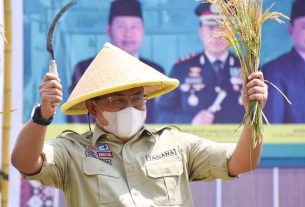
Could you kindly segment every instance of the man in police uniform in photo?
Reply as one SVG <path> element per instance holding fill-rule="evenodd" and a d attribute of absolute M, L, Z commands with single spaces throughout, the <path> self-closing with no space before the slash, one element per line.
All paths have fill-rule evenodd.
<path fill-rule="evenodd" d="M 284 98 L 274 87 L 270 86 L 269 91 L 270 96 L 264 111 L 266 116 L 270 123 L 305 123 L 305 98 L 304 94 L 305 88 L 305 0 L 296 0 L 293 4 L 291 14 L 291 23 L 289 27 L 289 33 L 293 41 L 293 46 L 291 50 L 272 61 L 263 66 L 263 71 L 266 79 L 276 85 L 288 98 L 292 102 L 291 106 Z"/>
<path fill-rule="evenodd" d="M 111 3 L 107 32 L 112 44 L 122 49 L 132 55 L 139 58 L 139 60 L 143 62 L 157 70 L 162 73 L 164 73 L 164 69 L 159 65 L 138 55 L 144 36 L 144 26 L 141 5 L 138 0 L 116 0 Z M 70 93 L 78 82 L 80 78 L 91 63 L 94 57 L 85 60 L 80 62 L 76 65 L 72 78 L 72 83 L 69 89 Z M 151 113 L 147 114 L 146 123 L 153 123 L 155 118 L 154 117 L 155 100 L 150 100 L 152 101 L 147 102 L 147 107 Z M 68 116 L 66 121 L 73 123 L 88 123 L 88 115 L 79 115 L 77 116 Z"/>
<path fill-rule="evenodd" d="M 237 57 L 230 53 L 226 46 L 227 44 L 222 37 L 216 37 L 215 34 L 219 29 L 219 25 L 215 19 L 220 17 L 215 5 L 207 3 L 200 3 L 195 10 L 200 19 L 199 36 L 206 51 L 191 55 L 177 61 L 172 70 L 170 76 L 179 80 L 181 83 L 180 87 L 175 90 L 171 93 L 164 96 L 159 100 L 158 109 L 158 115 L 157 122 L 164 123 L 185 123 L 200 124 L 223 123 L 238 123 L 242 121 L 241 117 L 244 112 L 241 95 L 242 87 L 242 80 L 240 72 L 240 65 Z"/>

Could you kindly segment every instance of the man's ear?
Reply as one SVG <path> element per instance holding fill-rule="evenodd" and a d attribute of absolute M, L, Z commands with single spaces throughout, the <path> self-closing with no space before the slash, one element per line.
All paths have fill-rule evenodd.
<path fill-rule="evenodd" d="M 97 114 L 97 108 L 96 103 L 92 100 L 87 100 L 85 103 L 85 104 L 87 108 L 89 113 L 95 118 L 96 118 Z"/>
<path fill-rule="evenodd" d="M 87 100 L 85 103 L 86 106 L 88 111 L 90 114 L 91 115 L 95 118 L 96 118 L 96 120 L 99 124 L 103 126 L 108 125 L 108 122 L 100 112 L 98 109 L 98 107 L 95 101 L 91 99 L 92 100 Z M 99 119 L 99 123 L 98 121 Z"/>

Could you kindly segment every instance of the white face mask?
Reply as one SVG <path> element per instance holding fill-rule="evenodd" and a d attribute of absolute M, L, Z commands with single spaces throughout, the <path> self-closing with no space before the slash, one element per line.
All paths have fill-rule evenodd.
<path fill-rule="evenodd" d="M 101 112 L 108 122 L 108 126 L 104 126 L 100 124 L 103 128 L 112 134 L 120 138 L 130 138 L 136 134 L 143 126 L 146 118 L 146 111 L 142 111 L 137 109 L 133 107 L 127 107 L 117 112 L 109 112 L 103 111 L 97 106 L 100 112 Z"/>

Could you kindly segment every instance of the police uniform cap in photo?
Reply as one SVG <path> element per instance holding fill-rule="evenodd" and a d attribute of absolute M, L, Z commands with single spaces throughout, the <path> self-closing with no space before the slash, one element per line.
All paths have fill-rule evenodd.
<path fill-rule="evenodd" d="M 220 19 L 221 17 L 219 13 L 219 11 L 216 5 L 214 4 L 203 2 L 205 3 L 201 3 L 196 7 L 195 12 L 196 15 L 199 16 L 201 23 L 205 25 L 216 25 L 219 23 L 214 19 Z"/>
<path fill-rule="evenodd" d="M 66 103 L 63 104 L 61 111 L 65 114 L 71 115 L 84 114 L 88 112 L 84 102 L 95 97 L 138 87 L 144 87 L 144 93 L 148 99 L 156 97 L 166 93 L 176 88 L 179 84 L 179 80 L 168 77 L 117 47 L 116 47 L 109 43 L 106 43 L 89 66 L 71 93 Z"/>
<path fill-rule="evenodd" d="M 141 5 L 139 1 L 135 0 L 116 0 L 111 3 L 109 18 L 108 23 L 110 24 L 115 17 L 120 16 L 130 16 L 139 17 L 143 20 L 142 16 Z"/>
<path fill-rule="evenodd" d="M 303 17 L 305 16 L 305 0 L 297 0 L 293 3 L 291 13 L 291 23 L 293 23 L 293 22 L 296 18 Z"/>

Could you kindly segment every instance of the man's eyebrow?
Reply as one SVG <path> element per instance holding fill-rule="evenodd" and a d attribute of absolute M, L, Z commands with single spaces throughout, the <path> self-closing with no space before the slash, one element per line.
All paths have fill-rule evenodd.
<path fill-rule="evenodd" d="M 113 93 L 110 95 L 110 94 L 107 96 L 126 96 L 126 95 L 120 92 L 117 92 Z M 138 95 L 143 94 L 145 93 L 141 90 L 139 91 L 137 91 L 130 95 Z"/>
<path fill-rule="evenodd" d="M 125 94 L 119 93 L 115 93 L 110 96 L 128 96 Z M 134 93 L 129 95 L 130 96 L 143 94 L 143 92 L 139 91 Z"/>
<path fill-rule="evenodd" d="M 133 94 L 136 95 L 140 95 L 145 93 L 143 91 L 139 91 Z"/>

